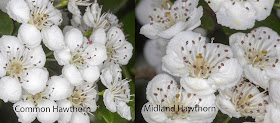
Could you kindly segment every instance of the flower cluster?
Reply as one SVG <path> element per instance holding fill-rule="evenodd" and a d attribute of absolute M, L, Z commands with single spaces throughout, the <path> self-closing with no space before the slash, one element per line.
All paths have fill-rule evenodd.
<path fill-rule="evenodd" d="M 61 12 L 56 8 L 64 6 L 53 6 L 53 0 L 6 0 L 1 3 L 1 8 L 5 12 L 14 20 L 21 23 L 17 36 L 13 36 L 5 35 L 0 38 L 0 98 L 5 102 L 12 102 L 15 112 L 18 117 L 18 122 L 32 122 L 37 118 L 40 122 L 47 123 L 56 121 L 66 123 L 66 122 L 77 123 L 77 122 L 90 123 L 90 117 L 98 108 L 97 103 L 99 95 L 103 95 L 103 101 L 107 109 L 112 112 L 116 112 L 122 117 L 128 120 L 132 120 L 130 108 L 127 103 L 132 101 L 129 84 L 130 80 L 122 79 L 122 71 L 120 67 L 127 64 L 133 55 L 133 46 L 127 41 L 116 16 L 108 12 L 101 13 L 102 8 L 95 0 L 92 4 L 87 0 L 69 0 L 67 4 L 68 11 L 73 14 L 72 25 L 64 27 L 63 32 L 59 26 L 63 21 Z M 45 64 L 49 60 L 50 53 L 53 53 L 54 58 L 50 61 L 55 61 L 62 66 L 61 75 L 50 76 Z M 97 83 L 103 84 L 107 89 L 99 93 Z M 86 11 L 82 17 L 79 6 L 87 6 Z M 46 50 L 42 47 L 46 47 L 51 51 L 46 56 Z M 43 111 L 42 109 L 51 109 L 48 111 Z M 44 44 L 40 44 L 42 40 Z M 23 109 L 31 109 L 27 111 Z"/>
<path fill-rule="evenodd" d="M 279 89 L 280 79 L 280 61 L 280 38 L 278 34 L 270 28 L 264 27 L 255 28 L 249 33 L 239 33 L 232 34 L 229 38 L 229 46 L 224 44 L 214 43 L 214 38 L 211 39 L 211 43 L 208 43 L 205 35 L 196 32 L 196 27 L 201 25 L 202 7 L 195 7 L 199 4 L 197 0 L 177 0 L 173 3 L 167 0 L 150 2 L 142 0 L 137 8 L 139 8 L 145 4 L 155 8 L 149 10 L 150 15 L 146 16 L 151 20 L 149 22 L 143 19 L 139 22 L 145 23 L 139 32 L 151 40 L 145 45 L 144 54 L 148 62 L 155 67 L 159 74 L 152 79 L 148 84 L 146 92 L 148 102 L 142 107 L 142 115 L 147 122 L 158 122 L 162 123 L 177 122 L 211 122 L 214 120 L 218 110 L 219 110 L 230 117 L 245 117 L 249 116 L 255 119 L 256 122 L 270 123 L 279 121 L 280 103 L 279 97 L 280 93 Z M 218 23 L 236 29 L 248 29 L 253 27 L 256 20 L 263 20 L 270 15 L 271 9 L 274 2 L 273 0 L 264 1 L 260 0 L 256 1 L 225 1 L 210 0 L 206 1 L 216 14 Z M 217 110 L 204 112 L 202 111 L 184 110 L 179 107 L 187 107 L 190 109 L 198 107 L 212 107 L 217 108 Z M 155 112 L 155 110 L 149 111 L 150 107 L 160 107 L 161 111 Z M 179 84 L 172 78 L 178 78 Z M 138 18 L 145 15 L 138 14 Z"/>

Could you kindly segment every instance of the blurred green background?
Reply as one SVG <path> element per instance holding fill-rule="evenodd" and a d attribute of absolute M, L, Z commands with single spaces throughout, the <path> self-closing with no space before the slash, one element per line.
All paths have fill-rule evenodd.
<path fill-rule="evenodd" d="M 125 34 L 128 41 L 132 44 L 134 48 L 133 53 L 134 54 L 130 61 L 128 65 L 122 66 L 123 74 L 123 79 L 126 78 L 131 79 L 130 86 L 131 94 L 135 94 L 135 88 L 134 84 L 135 80 L 134 78 L 135 74 L 134 64 L 135 62 L 134 57 L 135 59 L 135 12 L 134 10 L 135 6 L 135 2 L 132 0 L 98 0 L 99 5 L 103 5 L 103 12 L 109 11 L 113 13 L 118 17 L 119 21 L 123 23 L 123 27 L 122 28 Z M 101 107 L 97 111 L 93 113 L 96 116 L 91 117 L 91 121 L 97 123 L 117 123 L 134 122 L 135 118 L 135 101 L 131 101 L 131 102 L 127 104 L 131 107 L 131 113 L 133 118 L 132 121 L 128 121 L 120 117 L 117 113 L 113 113 L 107 110 L 103 103 L 102 96 L 99 96 L 99 101 L 96 103 Z M 5 13 L 0 10 L 0 38 L 3 35 L 12 35 L 16 36 L 18 28 L 21 24 L 14 21 Z M 13 104 L 11 103 L 5 103 L 0 99 L 0 123 L 17 123 L 18 119 L 12 108 Z M 55 75 L 61 75 L 62 66 L 59 66 L 56 61 L 48 61 L 45 66 L 49 70 L 50 76 Z M 101 82 L 98 82 L 98 87 L 100 92 L 105 89 Z M 47 54 L 50 52 L 42 43 L 45 53 Z M 58 8 L 67 13 L 67 7 Z M 65 26 L 64 23 L 70 23 L 64 21 L 61 26 L 61 30 Z M 54 6 L 59 3 L 59 0 L 55 0 Z M 54 58 L 54 55 L 50 55 L 46 58 Z M 80 7 L 83 12 L 86 7 Z M 66 15 L 71 19 L 71 14 Z M 35 120 L 34 123 L 38 123 L 40 121 Z M 95 0 L 90 0 L 93 1 Z"/>
<path fill-rule="evenodd" d="M 145 61 L 143 54 L 144 45 L 148 39 L 144 36 L 140 34 L 139 33 L 142 26 L 136 19 L 136 43 L 137 41 L 136 50 L 136 77 L 136 83 L 135 81 L 136 89 L 136 119 L 135 121 L 139 123 L 144 123 L 145 121 L 142 116 L 141 111 L 142 106 L 147 102 L 146 95 L 146 88 L 148 83 L 156 74 L 155 70 Z M 247 32 L 245 33 L 251 32 L 252 29 L 250 29 L 242 31 L 229 29 L 230 28 L 222 26 L 218 24 L 217 25 L 216 16 L 215 14 L 212 10 L 204 0 L 199 0 L 199 5 L 197 6 L 202 6 L 203 8 L 203 15 L 201 19 L 201 27 L 207 31 L 207 36 L 209 39 L 213 37 L 215 37 L 214 43 L 220 43 L 228 45 L 229 43 L 229 36 L 234 33 L 239 32 Z M 280 33 L 280 20 L 277 16 L 276 13 L 276 9 L 280 9 L 280 5 L 273 7 L 271 15 L 266 18 L 265 20 L 256 22 L 254 28 L 265 26 L 270 28 L 277 32 L 279 35 Z M 243 117 L 238 119 L 237 118 L 233 118 L 228 122 L 231 123 L 254 122 L 254 121 L 255 120 L 250 117 L 246 118 Z M 214 121 L 212 122 L 217 123 L 221 123 L 225 121 L 227 117 L 228 116 L 224 114 L 219 111 Z M 139 2 L 141 0 L 136 0 L 136 7 Z M 280 3 L 279 0 L 275 0 L 275 3 Z M 174 0 L 169 0 L 172 1 L 176 1 Z"/>

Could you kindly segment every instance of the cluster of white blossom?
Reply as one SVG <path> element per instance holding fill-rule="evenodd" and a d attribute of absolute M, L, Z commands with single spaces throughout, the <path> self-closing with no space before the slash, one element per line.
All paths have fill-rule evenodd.
<path fill-rule="evenodd" d="M 212 122 L 215 118 L 218 110 L 230 117 L 245 117 L 249 116 L 253 118 L 259 123 L 277 123 L 280 119 L 280 93 L 279 89 L 280 83 L 280 37 L 276 32 L 266 27 L 261 27 L 254 29 L 249 33 L 235 33 L 229 37 L 229 46 L 218 43 L 213 43 L 214 39 L 211 39 L 211 43 L 208 43 L 204 33 L 197 33 L 194 29 L 202 24 L 200 19 L 203 13 L 202 7 L 197 7 L 199 0 L 177 0 L 173 3 L 168 0 L 153 0 L 153 2 L 146 0 L 142 0 L 136 9 L 136 13 L 140 22 L 145 25 L 141 28 L 140 33 L 150 39 L 144 49 L 144 54 L 148 62 L 153 66 L 161 65 L 155 69 L 161 72 L 150 81 L 147 87 L 146 93 L 148 102 L 142 107 L 142 115 L 147 122 L 156 123 L 191 122 Z M 236 29 L 247 29 L 253 27 L 255 20 L 263 20 L 270 15 L 274 0 L 240 1 L 230 0 L 226 1 L 216 0 L 206 0 L 210 6 L 216 13 L 218 23 Z M 197 107 L 213 107 L 217 110 L 211 111 L 206 111 L 181 110 L 180 106 Z M 147 111 L 148 107 L 156 107 L 156 106 L 173 108 L 173 112 L 167 109 L 163 111 Z M 140 12 L 144 6 L 147 6 L 148 15 Z M 148 54 L 153 54 L 156 59 Z M 173 77 L 180 78 L 174 80 Z M 177 85 L 176 81 L 181 81 Z"/>
<path fill-rule="evenodd" d="M 128 120 L 132 120 L 130 108 L 127 104 L 131 99 L 130 89 L 129 84 L 130 80 L 122 79 L 122 71 L 120 65 L 127 65 L 132 56 L 133 46 L 127 41 L 116 16 L 111 13 L 106 12 L 102 13 L 102 6 L 99 5 L 96 0 L 92 3 L 87 0 L 69 0 L 66 4 L 69 12 L 73 14 L 70 26 L 66 26 L 62 31 L 59 27 L 63 20 L 61 12 L 57 8 L 53 6 L 53 0 L 5 0 L 0 3 L 1 9 L 9 15 L 14 20 L 21 23 L 17 36 L 11 36 L 5 35 L 0 38 L 0 98 L 5 102 L 10 102 L 14 103 L 14 110 L 18 118 L 18 122 L 28 123 L 33 121 L 37 118 L 40 122 L 49 123 L 57 121 L 60 123 L 76 123 L 80 122 L 85 123 L 90 123 L 90 118 L 88 114 L 92 115 L 99 108 L 96 104 L 99 95 L 103 95 L 103 100 L 106 108 L 112 112 L 116 112 L 122 117 Z M 52 51 L 55 59 L 59 65 L 63 66 L 62 75 L 50 76 L 48 70 L 44 67 L 47 60 L 46 55 L 41 45 L 45 45 L 48 49 Z M 16 110 L 26 109 L 51 108 L 50 112 L 38 111 L 32 110 L 19 112 Z M 53 109 L 57 107 L 63 109 L 72 108 L 81 108 L 86 110 L 73 111 L 65 110 L 57 111 Z M 97 82 L 101 81 L 107 89 L 101 92 L 98 91 Z M 87 6 L 86 11 L 82 17 L 78 6 Z M 88 37 L 84 36 L 85 33 L 91 33 Z M 40 44 L 42 40 L 44 44 Z"/>

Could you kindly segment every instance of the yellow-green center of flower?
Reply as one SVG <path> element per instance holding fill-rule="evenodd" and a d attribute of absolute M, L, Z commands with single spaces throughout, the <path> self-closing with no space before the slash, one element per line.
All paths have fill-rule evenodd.
<path fill-rule="evenodd" d="M 17 60 L 13 60 L 15 61 L 12 61 L 10 65 L 9 64 L 7 74 L 10 75 L 11 75 L 15 77 L 20 77 L 20 76 L 23 72 L 24 68 L 22 64 L 23 63 Z"/>

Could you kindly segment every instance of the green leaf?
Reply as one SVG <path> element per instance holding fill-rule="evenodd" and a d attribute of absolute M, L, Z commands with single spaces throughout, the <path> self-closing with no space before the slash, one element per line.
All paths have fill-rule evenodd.
<path fill-rule="evenodd" d="M 208 31 L 213 31 L 215 27 L 215 23 L 209 14 L 205 13 L 204 13 L 201 19 L 201 26 Z"/>
<path fill-rule="evenodd" d="M 96 113 L 99 119 L 99 120 L 103 120 L 102 119 L 106 121 L 106 123 L 113 123 L 114 121 L 114 116 L 112 112 L 111 112 L 107 109 L 106 108 L 106 107 L 103 102 L 103 98 L 100 98 L 98 102 L 97 103 L 99 106 L 100 107 L 96 110 L 95 114 Z"/>
<path fill-rule="evenodd" d="M 11 35 L 13 31 L 14 27 L 12 19 L 5 13 L 0 10 L 0 37 L 3 35 Z"/>

